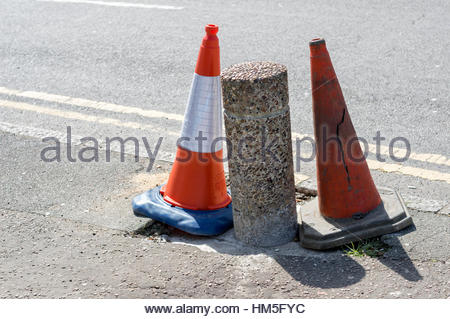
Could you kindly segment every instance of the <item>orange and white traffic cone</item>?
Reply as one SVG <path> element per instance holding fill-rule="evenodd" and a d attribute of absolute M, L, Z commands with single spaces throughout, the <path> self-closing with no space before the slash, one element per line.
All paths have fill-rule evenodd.
<path fill-rule="evenodd" d="M 133 201 L 133 209 L 136 215 L 148 217 L 160 221 L 189 233 L 199 235 L 216 235 L 222 233 L 232 227 L 232 216 L 231 197 L 227 191 L 223 166 L 222 105 L 220 74 L 220 56 L 219 41 L 217 36 L 218 26 L 209 24 L 205 27 L 206 34 L 202 42 L 199 53 L 184 119 L 181 136 L 177 144 L 177 154 L 167 184 L 162 187 L 158 187 L 136 197 Z"/>
<path fill-rule="evenodd" d="M 311 75 L 316 154 L 318 198 L 301 209 L 302 224 L 300 228 L 300 243 L 305 247 L 317 249 L 325 249 L 399 230 L 413 223 L 399 194 L 394 190 L 383 188 L 377 189 L 373 181 L 358 139 L 350 118 L 349 113 L 324 40 L 318 38 L 310 42 Z"/>

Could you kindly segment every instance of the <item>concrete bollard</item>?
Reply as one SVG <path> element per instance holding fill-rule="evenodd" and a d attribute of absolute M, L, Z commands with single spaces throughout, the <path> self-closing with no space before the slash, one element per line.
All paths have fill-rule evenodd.
<path fill-rule="evenodd" d="M 233 201 L 233 218 L 236 237 L 245 244 L 262 247 L 280 245 L 293 240 L 296 235 L 298 226 L 296 208 L 289 108 L 287 70 L 285 66 L 270 62 L 250 62 L 231 66 L 222 72 L 222 86 L 226 134 L 230 147 L 228 156 L 231 190 Z"/>

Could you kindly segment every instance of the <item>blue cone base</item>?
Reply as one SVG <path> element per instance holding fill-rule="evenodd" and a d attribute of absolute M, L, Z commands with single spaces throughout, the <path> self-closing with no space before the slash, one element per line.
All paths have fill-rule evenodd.
<path fill-rule="evenodd" d="M 226 207 L 220 209 L 203 211 L 186 209 L 173 206 L 165 201 L 160 193 L 161 185 L 135 197 L 132 202 L 132 206 L 134 214 L 139 217 L 147 217 L 164 223 L 191 234 L 205 236 L 213 236 L 221 234 L 233 227 L 232 207 L 231 203 Z"/>

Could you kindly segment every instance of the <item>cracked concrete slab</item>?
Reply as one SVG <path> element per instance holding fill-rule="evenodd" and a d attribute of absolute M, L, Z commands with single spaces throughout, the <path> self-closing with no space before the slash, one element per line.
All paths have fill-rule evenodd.
<path fill-rule="evenodd" d="M 422 198 L 418 196 L 408 195 L 404 197 L 404 201 L 408 208 L 423 211 L 423 212 L 438 213 L 447 205 L 447 201 L 441 200 L 435 200 Z"/>

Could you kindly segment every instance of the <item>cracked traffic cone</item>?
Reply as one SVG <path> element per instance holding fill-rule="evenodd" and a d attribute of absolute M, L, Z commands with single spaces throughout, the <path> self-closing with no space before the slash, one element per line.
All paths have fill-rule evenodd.
<path fill-rule="evenodd" d="M 189 233 L 197 235 L 218 235 L 232 227 L 232 216 L 231 197 L 227 191 L 222 158 L 223 154 L 222 143 L 222 98 L 221 94 L 219 41 L 217 35 L 218 29 L 217 25 L 206 25 L 206 35 L 203 39 L 198 57 L 183 124 L 181 137 L 178 141 L 176 159 L 173 165 L 167 184 L 162 187 L 158 187 L 136 197 L 133 201 L 133 209 L 136 215 L 148 217 L 160 221 Z"/>
<path fill-rule="evenodd" d="M 318 198 L 301 209 L 302 223 L 300 230 L 301 243 L 304 247 L 316 249 L 325 249 L 399 230 L 413 223 L 399 194 L 394 190 L 383 188 L 377 189 L 374 183 L 349 115 L 343 95 L 327 50 L 324 39 L 314 39 L 310 43 L 311 75 L 316 155 Z"/>

